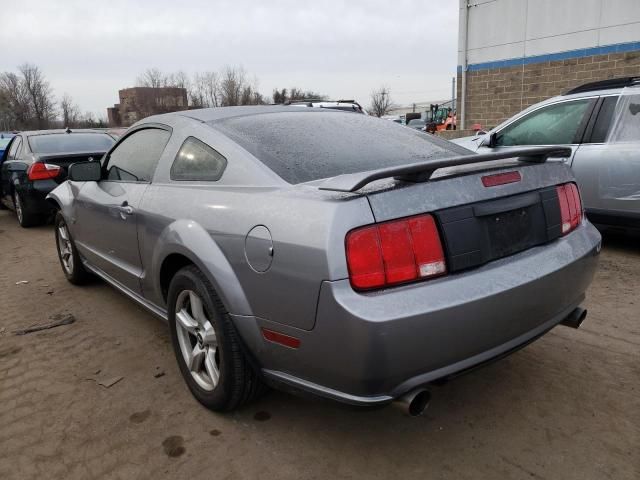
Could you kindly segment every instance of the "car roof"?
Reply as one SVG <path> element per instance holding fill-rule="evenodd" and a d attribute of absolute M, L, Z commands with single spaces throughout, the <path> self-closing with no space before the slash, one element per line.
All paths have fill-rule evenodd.
<path fill-rule="evenodd" d="M 178 115 L 188 117 L 203 122 L 208 123 L 235 117 L 264 114 L 273 113 L 292 112 L 291 106 L 279 105 L 259 105 L 257 106 L 246 106 L 218 107 L 190 110 L 169 113 L 154 117 L 156 118 Z M 296 112 L 312 113 L 317 111 L 314 109 L 295 109 Z M 340 113 L 335 111 L 333 113 Z"/>
<path fill-rule="evenodd" d="M 627 87 L 637 86 L 640 85 L 640 77 L 620 77 L 586 83 L 573 88 L 563 94 L 568 95 L 580 93 L 591 93 L 604 90 L 618 90 Z"/>
<path fill-rule="evenodd" d="M 23 131 L 19 133 L 21 135 L 30 136 L 43 135 L 56 134 L 60 134 L 89 133 L 98 133 L 109 134 L 106 130 L 94 129 L 71 129 L 69 132 L 65 129 L 50 129 L 48 130 L 41 130 Z"/>

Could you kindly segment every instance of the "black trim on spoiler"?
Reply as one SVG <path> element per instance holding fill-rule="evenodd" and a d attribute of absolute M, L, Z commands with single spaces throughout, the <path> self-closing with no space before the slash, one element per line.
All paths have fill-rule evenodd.
<path fill-rule="evenodd" d="M 327 179 L 319 184 L 318 189 L 342 192 L 354 192 L 373 181 L 393 177 L 399 180 L 418 182 L 428 181 L 433 173 L 438 169 L 448 167 L 514 158 L 520 161 L 530 163 L 543 163 L 550 157 L 571 157 L 571 148 L 554 146 L 552 147 L 539 147 L 527 148 L 481 154 L 472 154 L 425 161 L 406 165 L 375 170 L 341 175 Z"/>

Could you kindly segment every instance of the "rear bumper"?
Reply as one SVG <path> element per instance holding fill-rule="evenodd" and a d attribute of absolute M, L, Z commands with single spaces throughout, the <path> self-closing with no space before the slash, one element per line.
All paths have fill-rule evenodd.
<path fill-rule="evenodd" d="M 47 214 L 52 210 L 52 206 L 46 200 L 46 196 L 59 185 L 53 180 L 38 180 L 21 185 L 18 188 L 18 192 L 20 193 L 24 210 L 29 213 L 38 215 Z"/>
<path fill-rule="evenodd" d="M 355 293 L 347 280 L 322 283 L 315 327 L 312 331 L 297 330 L 278 323 L 252 317 L 234 317 L 239 331 L 268 378 L 347 403 L 367 405 L 389 402 L 416 387 L 467 369 L 514 350 L 540 336 L 560 322 L 583 301 L 585 292 L 593 277 L 600 248 L 600 235 L 592 225 L 586 222 L 567 237 L 487 264 L 482 267 L 426 282 L 367 294 Z M 260 334 L 260 327 L 272 328 L 301 339 L 300 347 L 294 350 L 264 341 Z"/>

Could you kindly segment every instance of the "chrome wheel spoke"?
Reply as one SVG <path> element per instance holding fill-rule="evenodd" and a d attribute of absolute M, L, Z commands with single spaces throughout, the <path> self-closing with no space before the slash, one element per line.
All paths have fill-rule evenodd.
<path fill-rule="evenodd" d="M 58 230 L 60 237 L 65 241 L 65 245 L 68 240 L 69 240 L 67 231 L 65 227 L 63 226 L 62 226 L 58 228 Z"/>
<path fill-rule="evenodd" d="M 203 364 L 205 360 L 206 355 L 206 351 L 202 349 L 197 344 L 193 349 L 190 356 L 188 366 L 190 371 L 194 373 L 200 373 L 203 369 Z"/>
<path fill-rule="evenodd" d="M 215 355 L 215 349 L 209 348 L 206 355 L 204 364 L 206 371 L 208 375 L 211 380 L 214 387 L 216 386 L 219 380 L 219 370 L 216 364 Z"/>
<path fill-rule="evenodd" d="M 189 295 L 189 299 L 191 310 L 192 315 L 195 320 L 199 325 L 204 326 L 205 322 L 207 322 L 202 301 L 198 295 L 190 290 Z"/>
<path fill-rule="evenodd" d="M 194 335 L 195 335 L 198 324 L 185 309 L 183 309 L 176 313 L 176 317 L 177 323 L 181 328 Z"/>
<path fill-rule="evenodd" d="M 215 331 L 209 323 L 207 328 L 202 332 L 203 344 L 213 348 L 217 347 L 217 337 Z"/>

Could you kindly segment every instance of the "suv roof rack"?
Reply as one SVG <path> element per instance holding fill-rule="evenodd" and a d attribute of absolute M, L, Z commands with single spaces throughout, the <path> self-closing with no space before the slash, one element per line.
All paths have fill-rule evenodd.
<path fill-rule="evenodd" d="M 621 88 L 637 85 L 640 85 L 640 77 L 620 77 L 611 79 L 587 83 L 571 89 L 564 93 L 563 95 L 567 95 L 592 91 L 608 89 Z"/>

